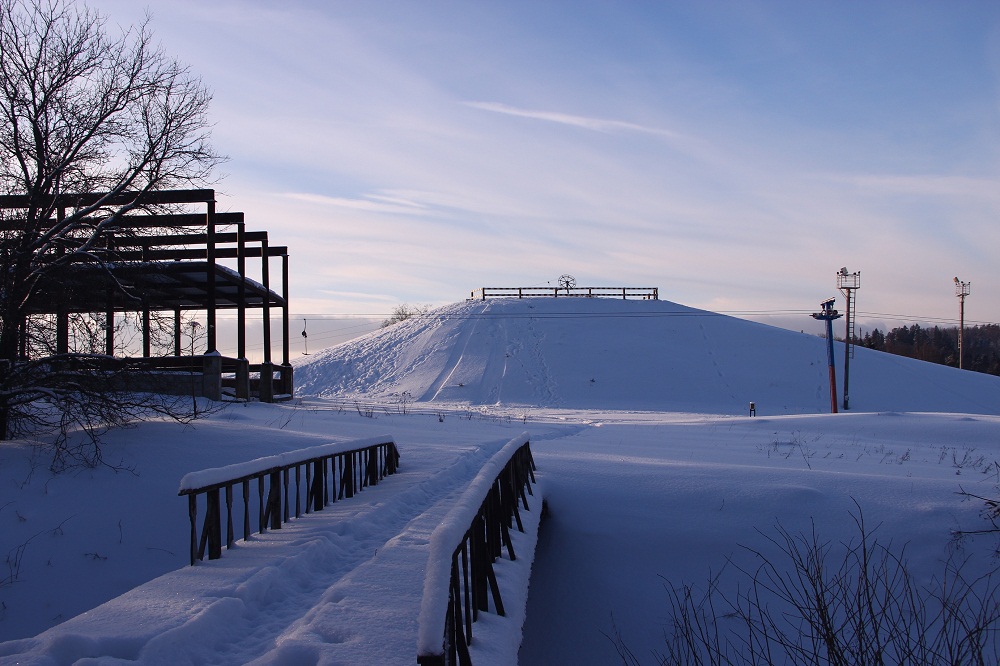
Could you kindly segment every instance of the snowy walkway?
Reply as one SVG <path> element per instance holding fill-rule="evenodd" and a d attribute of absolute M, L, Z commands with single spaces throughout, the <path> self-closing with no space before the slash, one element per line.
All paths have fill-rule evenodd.
<path fill-rule="evenodd" d="M 171 572 L 33 638 L 3 644 L 3 662 L 70 663 L 85 657 L 109 657 L 152 664 L 228 663 L 395 663 L 401 654 L 416 654 L 416 629 L 430 534 L 486 460 L 506 443 L 497 440 L 481 446 L 424 445 L 401 448 L 401 471 L 356 496 L 252 539 L 223 554 L 222 559 Z"/>

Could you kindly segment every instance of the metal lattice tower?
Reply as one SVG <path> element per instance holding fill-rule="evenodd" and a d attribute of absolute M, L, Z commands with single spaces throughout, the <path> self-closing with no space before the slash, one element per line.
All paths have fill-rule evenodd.
<path fill-rule="evenodd" d="M 845 266 L 837 272 L 837 286 L 846 299 L 845 344 L 843 410 L 849 410 L 849 361 L 854 358 L 854 342 L 856 338 L 856 300 L 853 296 L 853 291 L 860 288 L 860 271 L 850 273 Z"/>

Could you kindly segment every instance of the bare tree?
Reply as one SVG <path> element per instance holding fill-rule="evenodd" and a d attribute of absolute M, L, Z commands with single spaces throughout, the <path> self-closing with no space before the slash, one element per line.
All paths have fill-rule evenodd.
<path fill-rule="evenodd" d="M 143 195 L 153 191 L 196 186 L 207 181 L 222 158 L 210 147 L 207 111 L 212 96 L 199 78 L 153 43 L 148 17 L 139 25 L 111 35 L 106 17 L 73 0 L 0 0 L 0 194 L 23 197 L 24 207 L 4 210 L 0 220 L 0 438 L 20 432 L 10 421 L 25 415 L 25 405 L 38 402 L 40 394 L 57 405 L 70 405 L 67 390 L 50 391 L 61 372 L 45 373 L 45 365 L 27 368 L 22 354 L 32 299 L 61 278 L 67 266 L 88 262 L 104 267 L 115 260 L 106 236 L 117 228 L 125 214 L 142 208 Z M 84 193 L 100 193 L 90 197 L 77 197 Z"/>
<path fill-rule="evenodd" d="M 418 317 L 426 315 L 430 308 L 425 305 L 412 305 L 404 303 L 399 305 L 393 310 L 392 315 L 381 323 L 380 328 L 386 328 L 395 324 L 411 318 Z"/>
<path fill-rule="evenodd" d="M 773 535 L 762 532 L 763 548 L 743 547 L 745 558 L 729 557 L 727 569 L 710 578 L 702 591 L 689 584 L 666 585 L 668 620 L 663 653 L 655 655 L 654 663 L 724 666 L 760 664 L 842 665 L 903 664 L 995 664 L 1000 653 L 1000 580 L 992 567 L 977 575 L 972 560 L 957 550 L 950 550 L 939 576 L 923 585 L 912 574 L 903 547 L 880 541 L 858 510 L 851 514 L 856 529 L 853 538 L 840 543 L 821 538 L 814 525 L 810 531 L 794 534 L 778 524 Z M 624 665 L 638 666 L 641 662 L 615 627 L 611 638 Z"/>

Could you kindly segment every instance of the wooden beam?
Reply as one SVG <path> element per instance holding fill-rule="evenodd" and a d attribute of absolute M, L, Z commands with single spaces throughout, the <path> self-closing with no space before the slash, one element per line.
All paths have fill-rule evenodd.
<path fill-rule="evenodd" d="M 117 194 L 99 193 L 64 194 L 54 198 L 49 198 L 46 203 L 51 203 L 57 207 L 79 207 L 92 206 L 96 204 L 118 206 L 136 203 L 140 205 L 154 205 L 196 203 L 205 203 L 216 200 L 214 189 L 196 189 L 194 190 L 165 190 L 142 192 L 128 191 Z M 0 195 L 0 209 L 25 209 L 31 206 L 31 198 L 27 195 Z"/>

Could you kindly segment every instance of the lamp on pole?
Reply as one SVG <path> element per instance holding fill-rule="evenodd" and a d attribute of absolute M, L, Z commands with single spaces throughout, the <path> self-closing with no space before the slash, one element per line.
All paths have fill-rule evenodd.
<path fill-rule="evenodd" d="M 963 349 L 964 327 L 964 307 L 965 297 L 970 294 L 971 286 L 971 282 L 960 281 L 958 277 L 954 277 L 956 297 L 960 298 L 960 326 L 958 338 L 959 368 L 963 368 Z"/>

